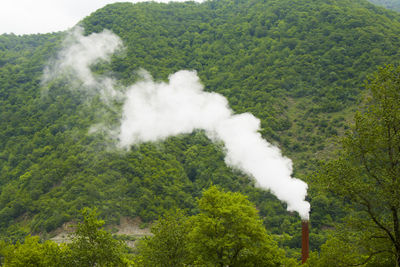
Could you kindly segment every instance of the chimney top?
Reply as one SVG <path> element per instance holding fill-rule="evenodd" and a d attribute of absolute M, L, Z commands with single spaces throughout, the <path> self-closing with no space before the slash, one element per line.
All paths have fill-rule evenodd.
<path fill-rule="evenodd" d="M 304 264 L 307 260 L 309 257 L 309 221 L 307 220 L 302 220 L 302 264 Z"/>

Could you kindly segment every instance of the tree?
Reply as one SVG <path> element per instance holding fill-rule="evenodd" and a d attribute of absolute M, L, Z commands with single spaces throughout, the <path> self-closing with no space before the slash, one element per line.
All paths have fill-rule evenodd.
<path fill-rule="evenodd" d="M 198 202 L 200 213 L 190 218 L 190 224 L 192 228 L 188 236 L 188 248 L 194 264 L 198 264 L 204 266 L 281 266 L 284 259 L 284 252 L 278 248 L 276 242 L 268 235 L 255 207 L 246 197 L 239 193 L 225 192 L 219 190 L 214 185 L 207 190 L 203 192 L 203 196 Z"/>
<path fill-rule="evenodd" d="M 24 243 L 17 242 L 15 245 L 13 244 L 0 243 L 0 265 L 3 264 L 6 266 L 33 266 L 44 266 L 42 267 L 51 266 L 57 266 L 62 265 L 63 261 L 63 255 L 69 249 L 63 244 L 59 245 L 54 242 L 48 240 L 42 243 L 39 242 L 40 238 L 37 236 L 27 236 L 24 241 Z M 1 255 L 4 257 L 2 262 Z"/>
<path fill-rule="evenodd" d="M 50 240 L 41 243 L 39 236 L 27 236 L 22 244 L 18 241 L 15 245 L 0 241 L 0 265 L 4 263 L 5 266 L 62 266 L 129 266 L 133 264 L 126 256 L 124 252 L 124 242 L 113 239 L 111 234 L 102 229 L 104 221 L 97 219 L 96 211 L 85 208 L 82 210 L 83 222 L 78 224 L 71 243 L 67 244 L 58 244 Z"/>
<path fill-rule="evenodd" d="M 306 266 L 315 267 L 323 267 L 330 266 L 341 267 L 356 266 L 373 267 L 377 266 L 384 267 L 390 267 L 394 266 L 393 259 L 390 254 L 382 254 L 378 257 L 374 257 L 374 255 L 365 253 L 365 248 L 359 245 L 361 232 L 353 232 L 343 231 L 336 229 L 335 230 L 325 243 L 321 247 L 320 253 L 312 252 L 306 263 Z"/>
<path fill-rule="evenodd" d="M 246 197 L 239 193 L 226 192 L 220 191 L 217 187 L 213 186 L 204 192 L 202 197 L 198 202 L 200 213 L 187 218 L 181 211 L 168 213 L 157 221 L 152 229 L 153 236 L 147 237 L 143 240 L 139 241 L 136 262 L 140 266 L 296 266 L 296 261 L 285 258 L 283 250 L 279 249 L 276 243 L 267 233 L 254 206 Z"/>
<path fill-rule="evenodd" d="M 95 210 L 86 208 L 82 210 L 83 222 L 79 223 L 73 237 L 72 241 L 68 246 L 70 249 L 69 254 L 67 257 L 68 266 L 127 266 L 128 262 L 123 253 L 124 245 L 121 241 L 113 239 L 112 235 L 103 229 L 104 221 L 97 219 L 97 214 Z"/>
<path fill-rule="evenodd" d="M 139 254 L 137 258 L 137 263 L 141 266 L 169 266 L 173 267 L 178 266 L 184 266 L 187 261 L 187 256 L 188 252 L 186 247 L 187 243 L 187 236 L 189 228 L 188 219 L 181 210 L 178 210 L 173 212 L 168 212 L 152 226 L 151 231 L 153 235 L 145 238 L 139 241 L 137 246 Z"/>
<path fill-rule="evenodd" d="M 366 84 L 366 88 L 370 90 L 364 109 L 355 115 L 355 124 L 342 140 L 342 149 L 337 158 L 326 163 L 319 177 L 319 181 L 325 188 L 346 200 L 353 209 L 352 215 L 348 220 L 348 224 L 353 230 L 358 231 L 359 243 L 367 257 L 365 262 L 372 260 L 377 257 L 386 257 L 390 253 L 395 264 L 400 267 L 400 226 L 399 222 L 400 204 L 400 68 L 390 65 L 380 69 Z"/>

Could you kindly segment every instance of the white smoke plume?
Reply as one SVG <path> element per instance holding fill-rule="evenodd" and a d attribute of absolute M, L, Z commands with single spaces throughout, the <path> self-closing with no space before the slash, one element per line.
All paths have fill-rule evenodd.
<path fill-rule="evenodd" d="M 211 140 L 220 141 L 224 143 L 226 154 L 225 162 L 230 166 L 237 168 L 254 178 L 258 186 L 270 190 L 277 198 L 287 203 L 287 210 L 298 212 L 302 219 L 309 219 L 310 204 L 305 200 L 307 193 L 307 184 L 299 179 L 291 177 L 292 171 L 292 161 L 281 154 L 280 150 L 263 139 L 260 134 L 260 120 L 249 113 L 239 114 L 234 114 L 229 107 L 228 102 L 221 94 L 205 92 L 201 83 L 195 71 L 180 71 L 169 76 L 169 83 L 161 82 L 155 82 L 147 72 L 142 71 L 142 80 L 125 89 L 120 127 L 118 131 L 119 147 L 128 149 L 132 145 L 144 142 L 158 141 L 174 135 L 190 133 L 197 129 L 203 129 Z M 90 70 L 90 65 L 96 62 L 100 59 L 108 61 L 114 50 L 120 48 L 121 42 L 118 37 L 107 31 L 85 37 L 81 35 L 82 31 L 73 31 L 73 42 L 61 52 L 54 69 L 47 69 L 47 77 L 57 76 L 67 68 L 71 68 L 76 77 L 90 90 L 94 87 L 107 88 L 112 93 L 108 96 L 117 95 L 116 91 L 112 87 L 115 83 L 110 77 L 95 77 Z"/>
<path fill-rule="evenodd" d="M 307 194 L 307 184 L 300 180 L 291 177 L 292 169 L 292 163 L 290 159 L 282 156 L 280 150 L 263 139 L 260 134 L 260 121 L 250 113 L 234 115 L 225 98 L 219 94 L 205 92 L 196 73 L 192 71 L 179 71 L 169 77 L 169 83 L 155 83 L 147 74 L 145 80 L 131 86 L 126 93 L 126 100 L 124 104 L 119 138 L 121 146 L 126 147 L 136 143 L 161 140 L 173 135 L 192 132 L 196 129 L 203 129 L 211 139 L 223 141 L 226 151 L 226 156 L 225 160 L 228 165 L 238 168 L 253 177 L 259 186 L 268 189 L 282 201 L 286 202 L 288 211 L 297 211 L 303 219 L 308 219 L 310 204 L 304 200 Z"/>
<path fill-rule="evenodd" d="M 91 71 L 90 67 L 97 63 L 104 61 L 110 61 L 111 57 L 117 50 L 121 50 L 123 46 L 122 40 L 110 31 L 106 30 L 100 33 L 94 33 L 88 36 L 83 35 L 83 28 L 78 26 L 71 30 L 63 42 L 63 48 L 58 54 L 56 58 L 49 61 L 44 71 L 42 83 L 45 84 L 54 79 L 60 77 L 65 77 L 73 84 L 72 88 L 77 88 L 84 89 L 91 93 L 100 93 L 104 100 L 106 100 L 111 97 L 116 97 L 117 91 L 114 89 L 115 83 L 112 78 L 105 76 L 97 76 Z"/>

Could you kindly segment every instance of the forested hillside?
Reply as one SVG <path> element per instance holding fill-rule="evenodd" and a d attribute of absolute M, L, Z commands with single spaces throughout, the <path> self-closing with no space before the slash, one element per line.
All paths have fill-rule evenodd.
<path fill-rule="evenodd" d="M 145 69 L 157 80 L 166 80 L 170 74 L 183 69 L 196 70 L 207 91 L 220 93 L 227 98 L 232 109 L 237 113 L 250 112 L 261 120 L 262 136 L 282 149 L 284 154 L 294 160 L 294 175 L 310 183 L 311 221 L 313 229 L 311 236 L 311 249 L 318 249 L 325 241 L 324 229 L 331 228 L 345 213 L 339 200 L 317 190 L 310 178 L 321 159 L 327 158 L 336 147 L 335 138 L 347 128 L 363 95 L 364 80 L 380 66 L 400 63 L 400 15 L 385 10 L 363 0 L 267 0 L 215 0 L 202 3 L 119 3 L 106 6 L 87 17 L 81 22 L 86 34 L 109 29 L 123 40 L 125 50 L 113 56 L 111 63 L 96 64 L 92 70 L 98 73 L 109 73 L 121 83 L 127 85 L 137 81 L 137 70 Z M 119 118 L 118 108 L 109 110 L 98 98 L 88 98 L 76 91 L 68 90 L 69 83 L 60 79 L 44 86 L 41 82 L 43 71 L 49 59 L 56 56 L 66 32 L 53 34 L 20 36 L 0 35 L 0 237 L 9 240 L 22 240 L 28 233 L 39 233 L 43 236 L 77 217 L 79 210 L 85 207 L 96 207 L 108 224 L 117 224 L 121 216 L 138 217 L 147 222 L 152 221 L 171 209 L 181 208 L 192 215 L 198 213 L 196 198 L 201 196 L 201 191 L 213 184 L 228 190 L 245 194 L 257 207 L 268 232 L 279 235 L 279 244 L 286 249 L 290 256 L 298 256 L 298 250 L 289 250 L 300 246 L 300 220 L 297 214 L 287 212 L 284 205 L 268 192 L 255 187 L 251 178 L 226 166 L 222 147 L 210 141 L 202 131 L 170 138 L 163 142 L 138 144 L 127 151 L 113 150 L 111 141 L 103 133 L 90 134 L 91 127 L 105 120 L 114 124 Z"/>
<path fill-rule="evenodd" d="M 397 11 L 400 11 L 400 2 L 396 0 L 369 0 L 370 2 L 375 4 L 378 5 Z"/>
<path fill-rule="evenodd" d="M 87 32 L 98 31 L 104 28 L 110 28 L 128 44 L 127 58 L 133 57 L 128 64 L 124 61 L 115 61 L 115 68 L 126 68 L 125 73 L 132 77 L 131 72 L 140 67 L 150 71 L 157 78 L 166 79 L 169 74 L 181 69 L 196 69 L 207 89 L 219 92 L 228 97 L 231 105 L 237 112 L 250 111 L 263 121 L 263 135 L 280 143 L 294 156 L 301 154 L 305 162 L 297 161 L 301 168 L 314 159 L 310 152 L 321 150 L 326 140 L 340 128 L 342 118 L 333 116 L 356 101 L 363 79 L 378 66 L 398 60 L 397 44 L 399 40 L 397 34 L 398 18 L 389 13 L 381 15 L 383 11 L 365 2 L 354 2 L 341 1 L 330 4 L 317 2 L 271 1 L 264 3 L 245 1 L 234 5 L 220 1 L 184 8 L 173 8 L 170 14 L 160 6 L 154 9 L 146 4 L 126 7 L 110 6 L 99 11 L 84 21 Z M 149 11 L 149 16 L 111 16 L 112 12 L 121 13 L 139 12 L 138 7 Z M 150 27 L 151 17 L 157 18 L 159 25 Z M 301 118 L 312 118 L 310 126 L 307 122 L 296 123 Z M 154 62 L 148 63 L 139 54 L 154 58 Z M 186 24 L 186 29 L 180 29 L 182 19 Z M 247 96 L 251 92 L 256 92 L 256 96 Z M 332 116 L 318 116 L 328 113 Z M 147 35 L 141 34 L 144 29 Z"/>

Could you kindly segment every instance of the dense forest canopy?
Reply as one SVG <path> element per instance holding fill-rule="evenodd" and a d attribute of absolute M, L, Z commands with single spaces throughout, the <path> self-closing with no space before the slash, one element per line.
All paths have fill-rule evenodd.
<path fill-rule="evenodd" d="M 86 34 L 110 30 L 123 40 L 125 51 L 114 55 L 110 63 L 100 63 L 92 67 L 94 72 L 111 74 L 122 84 L 129 85 L 138 79 L 137 71 L 144 68 L 158 81 L 165 81 L 170 74 L 182 69 L 196 70 L 207 91 L 217 92 L 225 96 L 236 113 L 250 112 L 261 120 L 262 136 L 280 147 L 294 162 L 294 175 L 310 183 L 309 198 L 312 207 L 311 216 L 312 227 L 311 248 L 318 249 L 326 240 L 325 231 L 346 214 L 339 200 L 317 190 L 310 178 L 320 159 L 327 158 L 335 148 L 335 137 L 345 130 L 363 93 L 363 81 L 380 66 L 391 63 L 398 64 L 400 59 L 400 15 L 362 0 L 267 0 L 217 0 L 200 3 L 120 3 L 109 5 L 93 13 L 81 22 Z M 224 152 L 219 144 L 213 144 L 202 131 L 169 138 L 165 142 L 136 145 L 126 152 L 114 151 L 106 135 L 101 133 L 89 134 L 91 127 L 103 121 L 114 123 L 119 119 L 118 107 L 111 109 L 95 98 L 89 100 L 78 92 L 69 90 L 70 84 L 61 78 L 45 86 L 41 82 L 44 68 L 61 48 L 65 33 L 19 36 L 6 34 L 0 37 L 0 237 L 9 240 L 22 240 L 28 233 L 48 233 L 78 216 L 78 211 L 84 207 L 96 207 L 109 224 L 117 224 L 121 216 L 138 217 L 150 222 L 171 209 L 180 208 L 191 214 L 198 213 L 195 198 L 200 196 L 203 189 L 215 184 L 232 191 L 239 191 L 247 195 L 256 205 L 268 232 L 278 236 L 280 246 L 286 248 L 290 256 L 298 256 L 297 250 L 290 250 L 300 246 L 299 217 L 286 211 L 285 206 L 269 193 L 255 187 L 252 179 L 240 171 L 229 168 L 224 161 Z"/>

